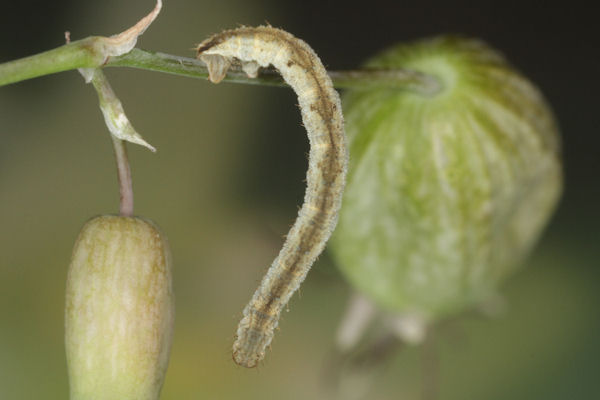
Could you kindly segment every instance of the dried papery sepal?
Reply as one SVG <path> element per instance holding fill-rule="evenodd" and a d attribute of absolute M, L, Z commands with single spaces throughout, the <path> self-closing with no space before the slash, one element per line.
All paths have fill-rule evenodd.
<path fill-rule="evenodd" d="M 111 134 L 114 138 L 143 146 L 156 153 L 155 148 L 143 139 L 141 135 L 135 130 L 125 113 L 121 102 L 116 95 L 101 69 L 92 69 L 88 71 L 89 73 L 89 82 L 93 84 L 98 96 L 100 108 L 103 114 L 106 125 Z"/>
<path fill-rule="evenodd" d="M 105 41 L 106 55 L 114 57 L 122 55 L 127 53 L 135 47 L 137 40 L 146 30 L 158 16 L 162 8 L 162 0 L 157 0 L 154 9 L 147 15 L 138 21 L 135 25 L 120 33 L 104 39 Z"/>

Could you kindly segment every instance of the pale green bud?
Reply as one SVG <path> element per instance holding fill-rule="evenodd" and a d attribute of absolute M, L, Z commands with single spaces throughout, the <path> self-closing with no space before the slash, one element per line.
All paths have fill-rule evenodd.
<path fill-rule="evenodd" d="M 441 91 L 431 95 L 393 89 L 351 90 L 343 95 L 343 106 L 350 147 L 350 170 L 338 225 L 331 244 L 334 256 L 342 272 L 354 286 L 381 307 L 390 311 L 420 316 L 426 320 L 459 311 L 484 299 L 512 272 L 532 247 L 555 208 L 562 186 L 559 137 L 553 116 L 541 94 L 531 83 L 507 64 L 503 57 L 480 41 L 457 38 L 441 37 L 392 48 L 367 63 L 366 67 L 412 69 L 434 77 L 441 85 Z"/>
<path fill-rule="evenodd" d="M 71 400 L 145 400 L 158 399 L 168 363 L 174 319 L 174 300 L 171 281 L 171 258 L 166 238 L 152 222 L 139 218 L 116 216 L 99 216 L 87 222 L 80 233 L 74 248 L 67 281 L 65 322 L 66 332 L 65 336 Z"/>

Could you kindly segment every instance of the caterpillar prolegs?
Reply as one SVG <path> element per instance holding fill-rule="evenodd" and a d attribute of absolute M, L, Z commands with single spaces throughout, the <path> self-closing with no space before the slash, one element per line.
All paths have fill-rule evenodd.
<path fill-rule="evenodd" d="M 240 62 L 248 77 L 256 77 L 259 67 L 274 66 L 297 94 L 303 123 L 307 131 L 310 144 L 307 178 L 307 187 L 303 204 L 278 256 L 273 262 L 251 300 L 245 308 L 237 332 L 237 337 L 233 347 L 233 359 L 237 364 L 247 367 L 255 367 L 264 356 L 266 347 L 270 344 L 282 309 L 305 278 L 311 266 L 322 251 L 336 224 L 346 176 L 348 156 L 340 99 L 320 59 L 305 42 L 282 30 L 267 26 L 258 26 L 228 30 L 210 37 L 198 46 L 197 55 L 208 67 L 210 80 L 216 84 L 223 79 L 232 62 Z"/>

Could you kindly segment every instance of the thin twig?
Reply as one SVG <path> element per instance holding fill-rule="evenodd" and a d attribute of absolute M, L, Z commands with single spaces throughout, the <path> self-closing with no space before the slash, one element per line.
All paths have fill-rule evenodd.
<path fill-rule="evenodd" d="M 107 37 L 89 37 L 36 55 L 0 64 L 0 86 L 59 72 L 81 68 L 126 67 L 142 69 L 204 79 L 208 78 L 208 72 L 204 63 L 197 59 L 147 51 L 135 48 L 124 55 L 112 57 L 107 54 Z M 336 88 L 368 89 L 383 88 L 412 91 L 424 95 L 433 95 L 442 88 L 435 77 L 404 69 L 364 69 L 366 70 L 334 71 L 328 72 Z M 287 86 L 274 68 L 261 68 L 256 78 L 250 78 L 242 71 L 241 66 L 234 65 L 229 70 L 223 81 L 235 83 L 275 86 Z"/>
<path fill-rule="evenodd" d="M 134 198 L 131 173 L 126 146 L 126 142 L 111 135 L 117 164 L 118 177 L 120 197 L 120 216 L 131 217 L 134 213 Z"/>
<path fill-rule="evenodd" d="M 369 89 L 377 88 L 400 89 L 416 92 L 426 95 L 436 94 L 441 88 L 439 82 L 433 77 L 416 71 L 404 69 L 362 69 L 364 70 L 334 71 L 328 72 L 336 88 Z M 158 52 L 152 52 L 135 48 L 130 52 L 118 57 L 110 58 L 104 66 L 111 67 L 116 66 L 138 68 L 190 77 L 208 79 L 208 71 L 206 66 L 202 61 L 192 58 L 171 55 Z M 280 74 L 273 68 L 260 68 L 257 78 L 249 78 L 239 65 L 232 65 L 228 71 L 223 81 L 235 83 L 274 86 L 287 86 Z"/>

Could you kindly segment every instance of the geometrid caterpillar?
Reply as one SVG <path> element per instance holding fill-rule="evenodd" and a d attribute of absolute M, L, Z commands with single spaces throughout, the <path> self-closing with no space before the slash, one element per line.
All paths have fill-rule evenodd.
<path fill-rule="evenodd" d="M 307 44 L 284 31 L 267 26 L 247 27 L 225 31 L 202 42 L 197 48 L 198 56 L 207 65 L 211 82 L 217 83 L 223 79 L 232 62 L 240 62 L 248 77 L 256 77 L 259 67 L 274 66 L 297 94 L 303 121 L 310 143 L 307 185 L 304 202 L 280 252 L 269 269 L 248 305 L 244 309 L 233 348 L 233 359 L 237 364 L 247 367 L 255 367 L 264 356 L 266 347 L 270 344 L 282 309 L 305 278 L 311 266 L 322 251 L 336 224 L 346 175 L 348 155 L 340 100 L 324 67 L 315 53 Z"/>

